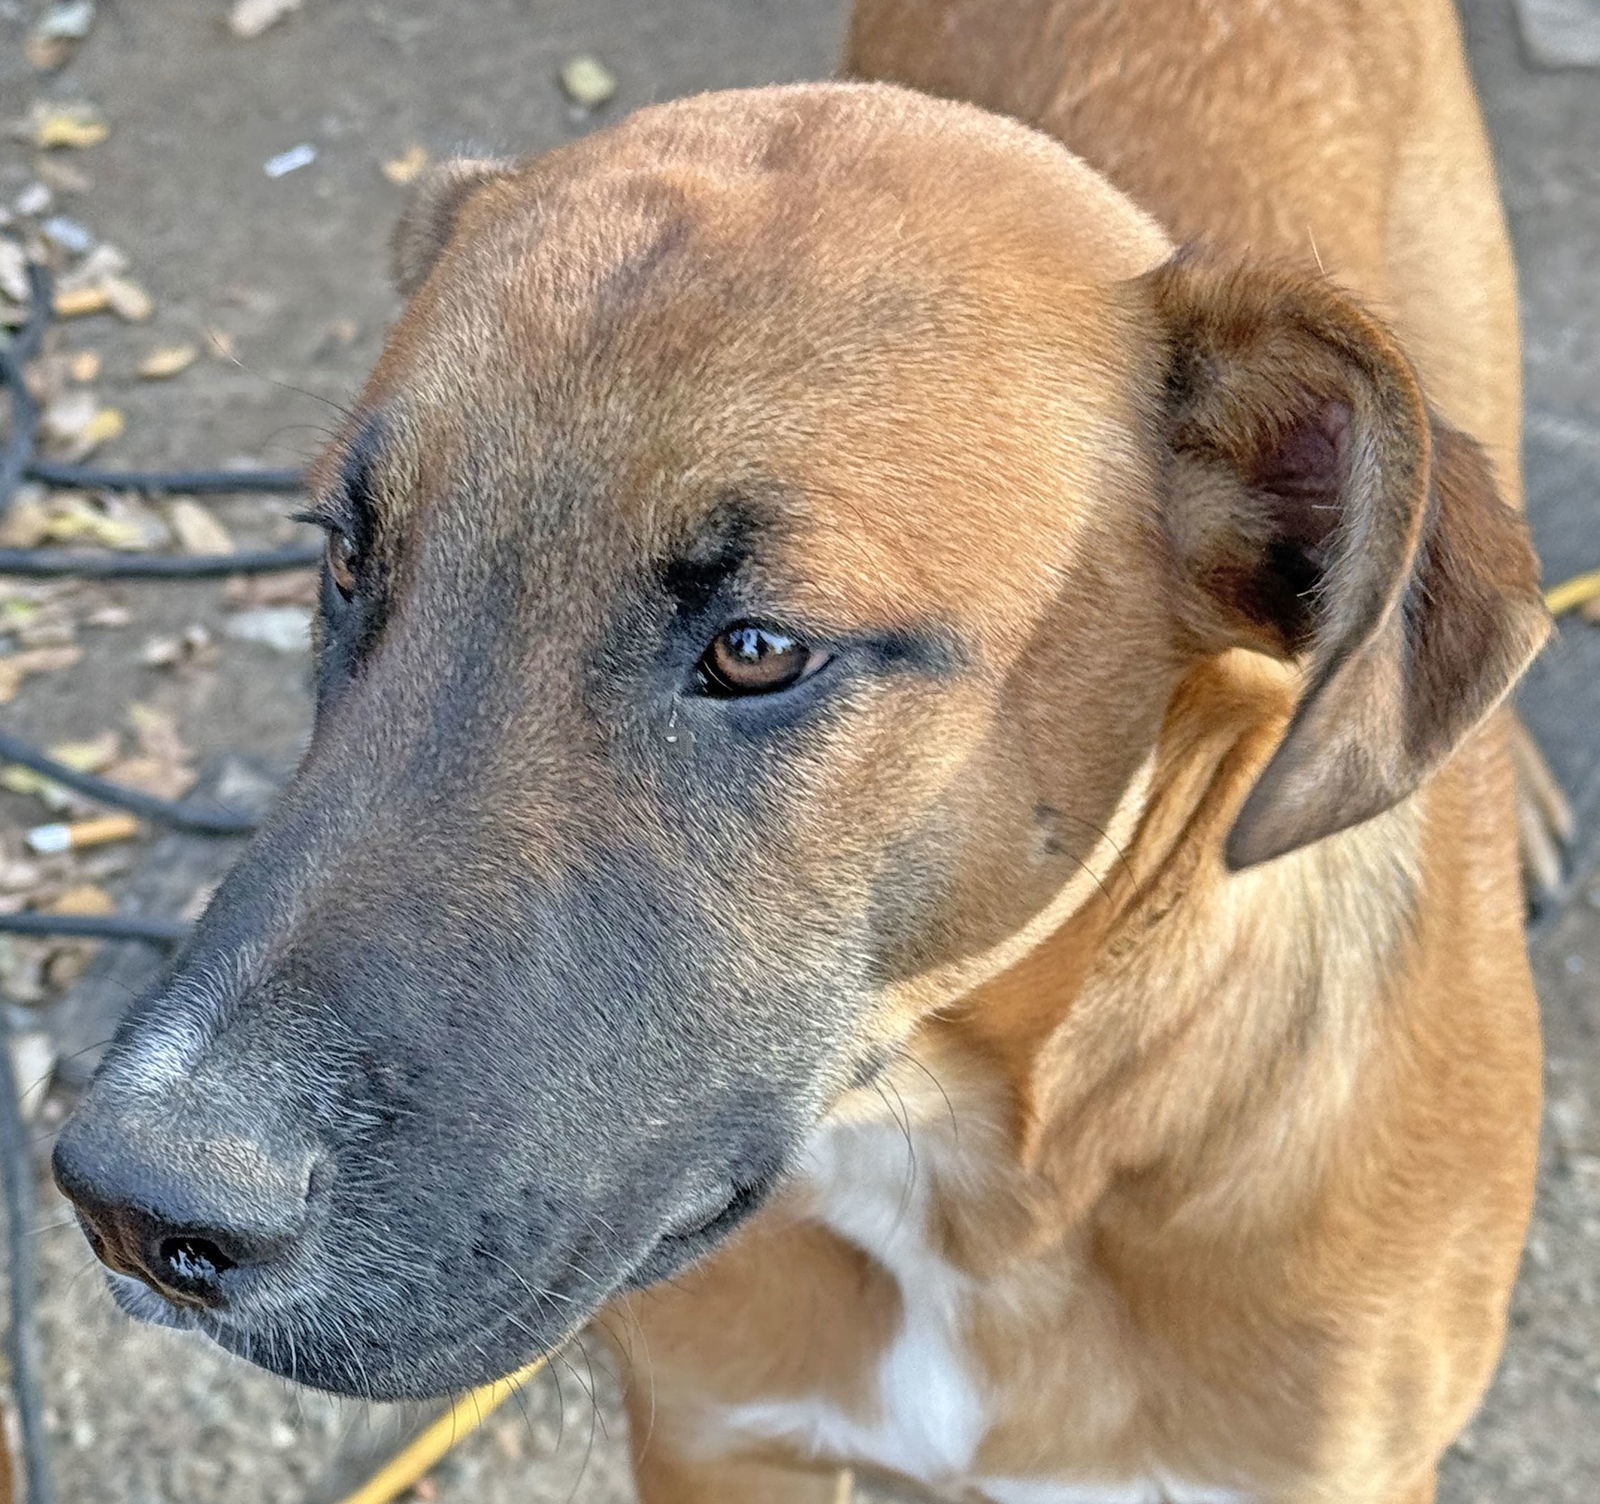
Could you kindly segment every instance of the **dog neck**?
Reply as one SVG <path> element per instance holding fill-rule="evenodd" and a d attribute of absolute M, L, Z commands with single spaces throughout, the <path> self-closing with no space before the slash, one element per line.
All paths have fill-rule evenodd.
<path fill-rule="evenodd" d="M 1245 1197 L 1282 1215 L 1285 1189 L 1265 1165 L 1295 1165 L 1301 1181 L 1328 1154 L 1367 1071 L 1398 946 L 1406 944 L 1419 876 L 1420 818 L 1414 801 L 1359 827 L 1244 873 L 1226 872 L 1220 853 L 1232 817 L 1275 744 L 1293 696 L 1290 676 L 1258 655 L 1238 653 L 1202 667 L 1179 686 L 1147 774 L 1116 824 L 1130 832 L 1114 865 L 1091 884 L 1092 895 L 1021 957 L 921 1024 L 889 1086 L 899 1096 L 894 1111 L 924 1135 L 964 1137 L 961 1209 L 949 1221 L 954 1239 L 965 1222 L 978 1236 L 965 1257 L 976 1262 L 1066 1236 L 1111 1194 L 1136 1186 L 1150 1214 L 1240 1218 Z M 854 1115 L 886 1107 L 868 1092 Z"/>

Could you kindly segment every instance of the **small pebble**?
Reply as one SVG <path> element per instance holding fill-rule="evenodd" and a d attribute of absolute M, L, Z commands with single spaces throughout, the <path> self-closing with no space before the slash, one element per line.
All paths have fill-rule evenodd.
<path fill-rule="evenodd" d="M 71 255 L 86 255 L 94 246 L 94 237 L 88 229 L 76 221 L 66 216 L 56 215 L 43 221 L 41 228 L 45 236 L 61 250 Z"/>
<path fill-rule="evenodd" d="M 48 211 L 54 200 L 53 192 L 46 183 L 37 180 L 28 184 L 18 193 L 13 201 L 13 208 L 18 215 L 26 217 L 35 217 Z"/>
<path fill-rule="evenodd" d="M 263 606 L 238 612 L 229 619 L 225 629 L 228 637 L 261 644 L 279 652 L 294 653 L 304 652 L 308 648 L 311 611 L 301 606 Z"/>
<path fill-rule="evenodd" d="M 309 143 L 302 143 L 270 158 L 263 164 L 263 169 L 267 176 L 276 179 L 309 165 L 315 161 L 318 155 L 317 148 Z"/>
<path fill-rule="evenodd" d="M 572 58 L 562 66 L 559 76 L 562 88 L 573 102 L 586 110 L 593 110 L 610 100 L 617 93 L 618 83 L 616 77 L 600 59 L 590 54 L 583 54 Z"/>

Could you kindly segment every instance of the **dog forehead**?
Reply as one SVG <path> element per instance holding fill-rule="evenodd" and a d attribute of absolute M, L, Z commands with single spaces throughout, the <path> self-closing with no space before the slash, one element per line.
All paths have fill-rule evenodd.
<path fill-rule="evenodd" d="M 648 551 L 689 533 L 722 496 L 754 483 L 787 496 L 818 610 L 871 614 L 870 581 L 965 596 L 976 575 L 1017 559 L 1009 544 L 1044 495 L 1089 494 L 1134 425 L 1121 403 L 1116 285 L 1162 259 L 1170 247 L 1151 221 L 1070 153 L 1029 129 L 973 109 L 878 86 L 827 85 L 716 94 L 644 110 L 612 129 L 494 177 L 465 204 L 439 265 L 406 312 L 370 385 L 367 404 L 403 408 L 419 493 L 452 491 L 517 528 L 603 529 Z M 580 508 L 543 486 L 553 469 L 584 476 Z M 908 552 L 930 562 L 926 571 L 897 569 Z"/>

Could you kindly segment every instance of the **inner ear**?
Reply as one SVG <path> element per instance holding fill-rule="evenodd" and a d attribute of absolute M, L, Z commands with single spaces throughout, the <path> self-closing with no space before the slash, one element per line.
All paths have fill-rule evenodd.
<path fill-rule="evenodd" d="M 1330 399 L 1316 402 L 1303 415 L 1291 418 L 1280 430 L 1270 431 L 1248 488 L 1264 536 L 1259 568 L 1243 576 L 1253 590 L 1254 600 L 1240 602 L 1261 624 L 1280 630 L 1284 652 L 1299 652 L 1310 639 L 1316 593 L 1331 563 L 1343 516 L 1342 500 L 1350 482 L 1352 410 L 1347 402 Z"/>

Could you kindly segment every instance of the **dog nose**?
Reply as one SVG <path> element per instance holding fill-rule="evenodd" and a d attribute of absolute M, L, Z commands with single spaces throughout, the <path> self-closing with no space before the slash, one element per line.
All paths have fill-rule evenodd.
<path fill-rule="evenodd" d="M 292 1251 L 304 1226 L 307 1208 L 305 1166 L 273 1154 L 264 1145 L 234 1136 L 197 1145 L 169 1144 L 157 1155 L 138 1133 L 110 1134 L 74 1120 L 63 1130 L 52 1159 L 56 1182 L 73 1204 L 96 1255 L 112 1269 L 138 1278 L 178 1305 L 221 1307 L 238 1281 L 230 1276 L 280 1262 Z"/>

